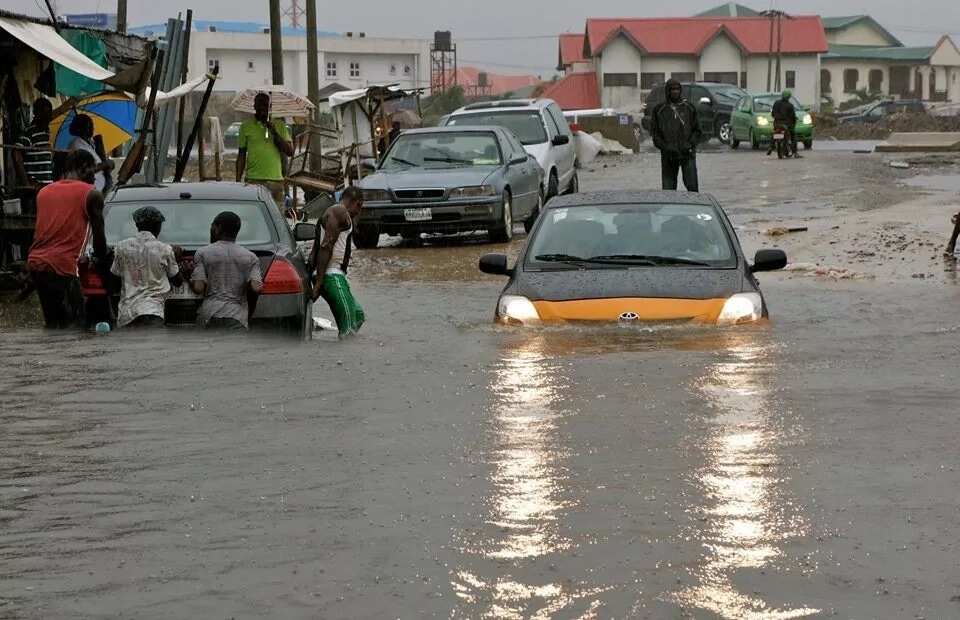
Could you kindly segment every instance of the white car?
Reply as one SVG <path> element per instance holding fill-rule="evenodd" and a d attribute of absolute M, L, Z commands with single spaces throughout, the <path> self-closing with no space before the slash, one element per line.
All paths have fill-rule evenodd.
<path fill-rule="evenodd" d="M 501 126 L 512 130 L 519 139 L 527 152 L 535 158 L 543 170 L 545 179 L 544 196 L 545 201 L 563 193 L 576 193 L 579 189 L 575 146 L 570 128 L 559 106 L 551 99 L 524 99 L 474 103 L 461 108 L 441 120 L 441 126 L 463 125 L 476 126 Z"/>

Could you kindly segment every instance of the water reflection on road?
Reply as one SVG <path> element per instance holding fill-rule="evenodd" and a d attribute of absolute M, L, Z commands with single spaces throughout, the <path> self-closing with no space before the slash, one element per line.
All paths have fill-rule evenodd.
<path fill-rule="evenodd" d="M 770 387 L 772 370 L 769 352 L 765 347 L 745 339 L 724 354 L 722 360 L 709 368 L 697 387 L 717 414 L 710 421 L 715 428 L 707 445 L 707 464 L 695 475 L 705 494 L 700 520 L 704 525 L 693 535 L 701 540 L 705 551 L 704 559 L 694 571 L 695 584 L 674 594 L 671 598 L 684 607 L 706 610 L 724 618 L 789 619 L 817 614 L 820 610 L 798 605 L 779 608 L 765 600 L 761 593 L 743 591 L 738 585 L 745 570 L 760 570 L 772 566 L 783 554 L 783 546 L 788 540 L 805 535 L 807 525 L 786 490 L 780 473 L 783 464 L 780 448 L 785 439 L 774 415 L 775 402 Z"/>
<path fill-rule="evenodd" d="M 570 549 L 573 543 L 561 534 L 560 520 L 570 501 L 565 498 L 564 460 L 568 453 L 558 438 L 558 423 L 563 416 L 574 412 L 564 410 L 561 395 L 562 369 L 545 357 L 543 336 L 532 338 L 505 350 L 491 381 L 492 408 L 489 489 L 485 533 L 476 540 L 464 540 L 461 552 L 465 562 L 452 573 L 452 586 L 465 609 L 454 611 L 454 616 L 475 617 L 480 609 L 483 618 L 549 618 L 601 592 L 605 588 L 579 586 L 555 574 L 534 578 L 516 576 L 521 566 L 527 566 L 551 554 Z M 482 572 L 497 577 L 487 578 L 465 566 L 479 560 L 497 563 L 497 570 Z M 598 600 L 586 604 L 586 611 L 599 606 Z"/>

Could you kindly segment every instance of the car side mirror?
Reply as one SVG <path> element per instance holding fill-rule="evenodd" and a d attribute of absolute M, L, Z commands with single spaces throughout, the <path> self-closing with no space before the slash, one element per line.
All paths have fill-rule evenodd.
<path fill-rule="evenodd" d="M 316 237 L 316 225 L 311 223 L 297 223 L 294 229 L 294 237 L 297 242 L 302 242 L 314 240 Z"/>
<path fill-rule="evenodd" d="M 555 146 L 560 146 L 569 144 L 570 140 L 570 137 L 566 135 L 556 135 L 552 140 L 552 144 Z"/>
<path fill-rule="evenodd" d="M 377 170 L 378 160 L 374 158 L 365 158 L 360 161 L 360 165 L 363 170 L 370 172 Z"/>
<path fill-rule="evenodd" d="M 511 275 L 511 271 L 508 267 L 508 260 L 506 255 L 502 254 L 486 254 L 479 259 L 479 270 L 484 273 L 492 275 Z"/>
<path fill-rule="evenodd" d="M 764 249 L 757 252 L 755 256 L 754 262 L 749 271 L 753 273 L 772 271 L 783 269 L 787 264 L 787 257 L 784 251 L 777 249 Z"/>
<path fill-rule="evenodd" d="M 512 165 L 518 165 L 522 164 L 527 163 L 529 159 L 529 155 L 523 154 L 525 155 L 519 155 L 512 158 L 509 163 Z"/>
<path fill-rule="evenodd" d="M 705 105 L 711 105 L 713 104 L 712 100 L 708 97 L 702 97 L 699 99 L 699 103 Z"/>

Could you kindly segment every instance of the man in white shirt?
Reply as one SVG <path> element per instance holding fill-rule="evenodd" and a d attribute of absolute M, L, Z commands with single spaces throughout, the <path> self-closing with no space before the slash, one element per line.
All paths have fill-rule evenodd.
<path fill-rule="evenodd" d="M 183 281 L 178 264 L 178 249 L 158 240 L 165 219 L 158 209 L 148 206 L 135 211 L 132 216 L 139 232 L 137 236 L 122 241 L 115 249 L 115 256 L 111 271 L 123 280 L 118 315 L 118 326 L 123 327 L 162 327 L 164 323 L 164 311 L 165 301 L 173 286 L 181 286 Z"/>

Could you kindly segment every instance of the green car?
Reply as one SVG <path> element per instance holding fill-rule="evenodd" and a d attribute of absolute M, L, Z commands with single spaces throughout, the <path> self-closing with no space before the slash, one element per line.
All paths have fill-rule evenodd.
<path fill-rule="evenodd" d="M 745 96 L 738 101 L 731 115 L 731 133 L 730 146 L 735 149 L 739 147 L 740 142 L 749 142 L 754 150 L 759 150 L 761 143 L 772 141 L 773 128 L 772 107 L 782 95 L 775 93 L 756 93 Z M 797 141 L 802 142 L 806 150 L 812 149 L 814 125 L 812 115 L 792 96 L 791 101 L 796 110 L 798 120 L 794 129 Z"/>

